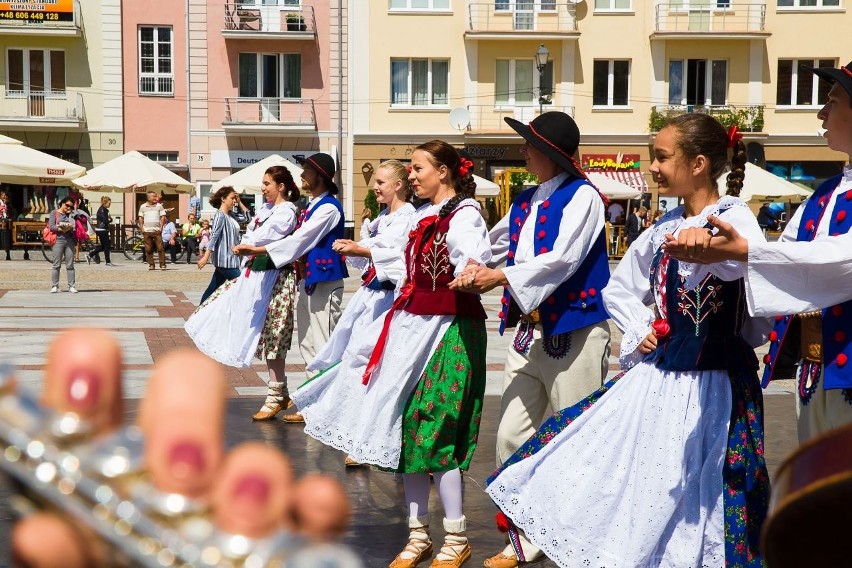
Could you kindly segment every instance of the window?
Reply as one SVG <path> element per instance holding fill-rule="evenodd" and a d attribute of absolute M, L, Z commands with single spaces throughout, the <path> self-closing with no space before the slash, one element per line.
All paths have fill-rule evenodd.
<path fill-rule="evenodd" d="M 811 106 L 823 104 L 827 99 L 828 92 L 831 86 L 827 81 L 822 81 L 809 70 L 814 67 L 834 67 L 836 62 L 832 59 L 823 59 L 815 60 L 810 59 L 806 60 L 778 60 L 777 92 L 776 101 L 777 105 L 794 106 Z"/>
<path fill-rule="evenodd" d="M 140 153 L 149 159 L 156 162 L 161 163 L 177 163 L 179 154 L 178 152 L 161 151 L 141 151 Z"/>
<path fill-rule="evenodd" d="M 523 105 L 538 104 L 534 98 L 537 91 L 542 96 L 552 95 L 553 87 L 553 61 L 548 61 L 542 73 L 542 85 L 539 85 L 539 74 L 532 59 L 496 60 L 495 101 L 496 106 L 507 105 Z M 550 104 L 549 100 L 544 104 Z"/>
<path fill-rule="evenodd" d="M 823 8 L 834 8 L 840 6 L 840 0 L 777 0 L 777 6 L 781 8 L 786 7 L 807 9 L 812 8 L 816 9 Z"/>
<path fill-rule="evenodd" d="M 34 49 L 7 49 L 7 96 L 25 96 L 31 94 L 64 96 L 66 88 L 65 63 L 65 52 L 60 50 Z"/>
<path fill-rule="evenodd" d="M 511 11 L 513 8 L 518 11 L 531 11 L 535 8 L 541 11 L 556 11 L 556 0 L 495 0 L 494 4 L 495 8 L 495 11 Z"/>
<path fill-rule="evenodd" d="M 669 105 L 697 105 L 706 106 L 727 104 L 727 60 L 708 60 L 690 59 L 688 60 L 671 60 L 669 64 Z"/>
<path fill-rule="evenodd" d="M 450 0 L 389 0 L 389 9 L 394 10 L 450 10 Z"/>
<path fill-rule="evenodd" d="M 449 60 L 435 59 L 391 59 L 391 105 L 426 106 L 447 106 L 448 100 Z"/>
<path fill-rule="evenodd" d="M 163 27 L 139 27 L 139 34 L 139 94 L 145 94 L 174 95 L 174 78 L 172 44 L 172 27 L 161 26 Z"/>
<path fill-rule="evenodd" d="M 301 98 L 301 54 L 280 54 L 240 53 L 238 62 L 239 70 L 239 81 L 238 96 L 246 98 Z"/>
<path fill-rule="evenodd" d="M 631 0 L 595 0 L 594 7 L 595 11 L 604 11 L 627 10 L 631 10 Z"/>
<path fill-rule="evenodd" d="M 629 90 L 630 64 L 629 60 L 595 60 L 593 67 L 593 105 L 610 107 L 619 106 L 627 106 L 629 102 Z"/>

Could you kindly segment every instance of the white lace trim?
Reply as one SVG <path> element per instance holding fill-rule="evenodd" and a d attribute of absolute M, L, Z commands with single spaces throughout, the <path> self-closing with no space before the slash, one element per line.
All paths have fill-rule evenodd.
<path fill-rule="evenodd" d="M 635 325 L 624 330 L 620 350 L 619 362 L 623 370 L 628 370 L 640 362 L 644 355 L 638 351 L 638 347 L 644 339 L 651 331 L 651 325 Z"/>

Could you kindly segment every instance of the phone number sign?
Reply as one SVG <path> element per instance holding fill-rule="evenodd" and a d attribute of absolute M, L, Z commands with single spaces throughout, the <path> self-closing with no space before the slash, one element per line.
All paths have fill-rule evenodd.
<path fill-rule="evenodd" d="M 0 20 L 44 22 L 73 21 L 73 0 L 50 0 L 30 1 L 25 0 L 16 2 L 0 2 Z"/>

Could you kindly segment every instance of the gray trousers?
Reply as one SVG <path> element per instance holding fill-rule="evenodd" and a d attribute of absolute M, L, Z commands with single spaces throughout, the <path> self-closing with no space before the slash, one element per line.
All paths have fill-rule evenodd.
<path fill-rule="evenodd" d="M 54 259 L 52 267 L 52 286 L 58 286 L 59 282 L 60 268 L 64 258 L 65 266 L 66 264 L 67 279 L 69 287 L 75 286 L 75 276 L 74 259 L 76 244 L 75 240 L 58 238 L 52 248 Z"/>

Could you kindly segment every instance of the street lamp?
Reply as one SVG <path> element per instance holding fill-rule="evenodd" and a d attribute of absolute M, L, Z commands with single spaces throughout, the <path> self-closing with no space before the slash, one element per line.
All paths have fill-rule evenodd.
<path fill-rule="evenodd" d="M 540 115 L 543 111 L 543 103 L 546 101 L 542 90 L 544 70 L 548 62 L 549 50 L 541 43 L 535 54 L 536 66 L 539 73 L 539 95 Z"/>

